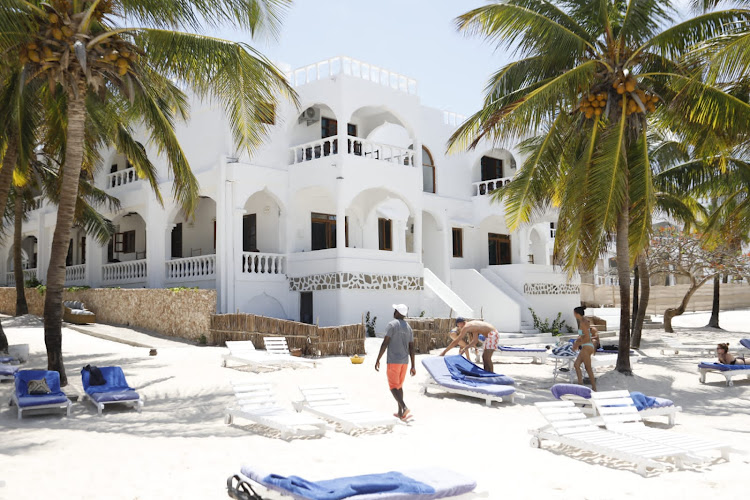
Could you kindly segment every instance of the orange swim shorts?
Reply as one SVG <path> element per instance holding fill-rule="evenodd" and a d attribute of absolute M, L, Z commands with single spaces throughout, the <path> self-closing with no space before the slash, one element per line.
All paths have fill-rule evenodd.
<path fill-rule="evenodd" d="M 402 388 L 406 375 L 408 367 L 408 364 L 387 364 L 387 377 L 390 390 L 391 389 L 398 389 Z"/>

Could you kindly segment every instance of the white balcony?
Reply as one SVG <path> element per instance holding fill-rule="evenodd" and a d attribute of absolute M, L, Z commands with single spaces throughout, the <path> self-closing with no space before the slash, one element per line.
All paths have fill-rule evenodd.
<path fill-rule="evenodd" d="M 34 211 L 40 209 L 42 206 L 43 200 L 43 196 L 37 196 L 35 197 L 34 197 L 32 202 L 30 203 L 28 207 L 28 211 Z"/>
<path fill-rule="evenodd" d="M 215 279 L 216 275 L 216 256 L 213 254 L 209 255 L 174 259 L 166 262 L 166 277 L 167 281 L 180 281 L 184 282 L 188 281 L 211 280 Z"/>
<path fill-rule="evenodd" d="M 414 166 L 414 151 L 410 149 L 400 147 L 372 141 L 358 137 L 348 136 L 349 143 L 347 150 L 348 154 L 374 160 L 410 166 Z"/>
<path fill-rule="evenodd" d="M 32 279 L 37 279 L 37 271 L 36 267 L 31 269 L 23 269 L 24 278 L 24 282 Z M 6 273 L 6 282 L 7 286 L 11 287 L 15 286 L 15 276 L 13 271 Z"/>
<path fill-rule="evenodd" d="M 102 280 L 105 284 L 110 285 L 120 283 L 124 284 L 142 282 L 146 280 L 147 276 L 147 268 L 146 259 L 140 259 L 131 261 L 116 263 L 110 263 L 102 266 Z"/>
<path fill-rule="evenodd" d="M 74 285 L 83 284 L 86 279 L 86 266 L 87 265 L 83 264 L 78 265 L 66 266 L 66 274 L 65 283 L 68 285 Z"/>
<path fill-rule="evenodd" d="M 113 188 L 133 183 L 139 180 L 138 175 L 134 167 L 133 167 L 122 170 L 108 174 L 106 180 L 106 188 Z"/>
<path fill-rule="evenodd" d="M 285 278 L 287 261 L 286 255 L 282 254 L 251 252 L 242 252 L 241 273 L 241 277 L 252 278 L 267 278 L 274 277 Z"/>
<path fill-rule="evenodd" d="M 338 153 L 336 136 L 332 136 L 327 138 L 321 139 L 296 146 L 290 148 L 290 160 L 289 164 L 296 164 L 310 161 L 336 154 Z"/>
<path fill-rule="evenodd" d="M 512 177 L 502 177 L 504 178 L 499 178 L 476 182 L 472 183 L 473 189 L 472 196 L 483 196 L 492 194 L 493 191 L 498 188 L 508 184 L 512 179 Z"/>
<path fill-rule="evenodd" d="M 292 86 L 297 87 L 317 81 L 324 80 L 341 74 L 372 82 L 398 91 L 413 95 L 417 95 L 417 81 L 404 75 L 358 60 L 346 56 L 331 58 L 299 68 L 287 73 L 287 78 Z"/>

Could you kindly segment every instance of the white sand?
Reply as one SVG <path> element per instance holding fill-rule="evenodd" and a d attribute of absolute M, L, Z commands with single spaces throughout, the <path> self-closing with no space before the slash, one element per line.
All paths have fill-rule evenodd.
<path fill-rule="evenodd" d="M 634 473 L 633 466 L 547 442 L 542 449 L 530 448 L 528 430 L 544 424 L 532 402 L 551 400 L 552 364 L 539 366 L 520 358 L 496 365 L 496 371 L 512 376 L 526 399 L 514 405 L 502 404 L 487 408 L 479 401 L 460 397 L 422 396 L 417 389 L 427 375 L 418 360 L 418 376 L 408 377 L 404 396 L 415 417 L 412 426 L 398 426 L 392 433 L 377 430 L 354 437 L 330 430 L 324 438 L 283 441 L 241 419 L 231 428 L 223 424 L 223 409 L 232 402 L 230 381 L 253 380 L 263 376 L 277 384 L 283 402 L 297 398 L 297 384 L 334 383 L 343 387 L 355 402 L 383 411 L 396 411 L 383 373 L 373 371 L 380 339 L 368 339 L 368 355 L 364 365 L 353 365 L 343 357 L 323 359 L 316 369 L 281 370 L 262 374 L 220 367 L 222 348 L 160 343 L 158 356 L 150 357 L 147 350 L 64 330 L 63 347 L 70 385 L 80 387 L 79 369 L 85 364 L 122 365 L 131 385 L 147 398 L 143 412 L 109 407 L 100 418 L 91 404 L 75 403 L 70 419 L 55 415 L 30 416 L 19 421 L 14 407 L 0 412 L 0 499 L 58 498 L 63 499 L 225 499 L 224 481 L 244 463 L 255 463 L 281 474 L 295 474 L 314 479 L 439 464 L 477 479 L 477 492 L 464 498 L 697 498 L 739 494 L 745 496 L 749 456 L 733 455 L 729 464 L 718 459 L 708 467 L 666 471 L 645 479 Z M 734 387 L 725 387 L 722 377 L 709 378 L 707 385 L 698 384 L 697 356 L 659 356 L 661 330 L 644 332 L 644 360 L 636 365 L 633 378 L 610 372 L 599 374 L 599 389 L 626 388 L 672 399 L 685 410 L 678 417 L 676 431 L 724 441 L 750 451 L 750 381 L 737 379 Z M 736 333 L 690 329 L 707 323 L 708 314 L 690 314 L 674 321 L 693 340 L 733 343 L 750 334 L 750 311 L 722 313 L 721 322 Z M 28 317 L 2 320 L 11 344 L 30 343 L 31 358 L 24 368 L 45 368 L 46 360 L 41 323 Z M 1 384 L 2 398 L 10 396 L 11 383 Z M 281 498 L 261 488 L 264 497 Z"/>

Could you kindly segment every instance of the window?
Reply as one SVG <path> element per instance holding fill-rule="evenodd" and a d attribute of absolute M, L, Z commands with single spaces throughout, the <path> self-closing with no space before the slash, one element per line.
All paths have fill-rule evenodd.
<path fill-rule="evenodd" d="M 313 251 L 331 248 L 336 248 L 336 216 L 327 214 L 317 213 L 311 213 L 311 248 Z"/>
<path fill-rule="evenodd" d="M 390 219 L 380 218 L 379 217 L 378 223 L 379 250 L 392 251 L 392 222 Z"/>
<path fill-rule="evenodd" d="M 321 138 L 325 138 L 337 135 L 337 120 L 324 117 L 321 120 Z"/>
<path fill-rule="evenodd" d="M 123 253 L 135 253 L 135 229 L 130 231 L 119 233 L 115 233 L 114 238 L 114 252 Z"/>
<path fill-rule="evenodd" d="M 271 125 L 275 125 L 275 103 L 263 102 L 256 105 L 256 117 L 260 123 Z"/>
<path fill-rule="evenodd" d="M 554 222 L 550 222 L 550 238 L 552 238 L 554 239 L 556 235 L 556 226 Z"/>
<path fill-rule="evenodd" d="M 348 139 L 348 153 L 360 156 L 362 155 L 362 143 L 359 141 L 352 141 L 352 139 Z M 347 126 L 347 132 L 348 136 L 353 137 L 357 137 L 357 125 L 349 123 Z"/>
<path fill-rule="evenodd" d="M 423 192 L 432 193 L 436 193 L 436 173 L 434 161 L 428 149 L 422 146 L 422 157 L 423 179 Z"/>
<path fill-rule="evenodd" d="M 256 223 L 257 219 L 256 214 L 243 215 L 243 252 L 257 252 L 257 225 Z"/>
<path fill-rule="evenodd" d="M 486 156 L 481 157 L 481 180 L 483 181 L 503 178 L 503 162 L 502 160 Z"/>
<path fill-rule="evenodd" d="M 71 266 L 73 262 L 73 241 L 74 240 L 70 239 L 66 259 L 66 266 Z"/>
<path fill-rule="evenodd" d="M 171 258 L 182 258 L 182 223 L 177 223 L 172 230 L 171 235 Z"/>
<path fill-rule="evenodd" d="M 611 257 L 613 258 L 609 258 L 609 268 L 617 268 L 617 261 L 615 257 Z"/>
<path fill-rule="evenodd" d="M 510 239 L 509 235 L 489 233 L 488 236 L 489 265 L 498 265 L 511 264 L 511 252 Z"/>
<path fill-rule="evenodd" d="M 459 258 L 463 257 L 462 251 L 463 239 L 463 230 L 460 228 L 453 228 L 452 231 L 453 253 L 453 257 Z"/>
<path fill-rule="evenodd" d="M 81 264 L 85 264 L 86 262 L 86 238 L 84 235 L 81 239 L 80 247 L 81 249 Z"/>

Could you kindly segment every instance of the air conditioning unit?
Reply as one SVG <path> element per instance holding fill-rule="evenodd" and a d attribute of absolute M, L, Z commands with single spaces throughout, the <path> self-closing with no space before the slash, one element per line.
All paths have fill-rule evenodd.
<path fill-rule="evenodd" d="M 299 118 L 298 123 L 302 123 L 306 121 L 308 126 L 316 122 L 320 121 L 320 110 L 314 107 L 309 107 L 301 114 Z"/>

